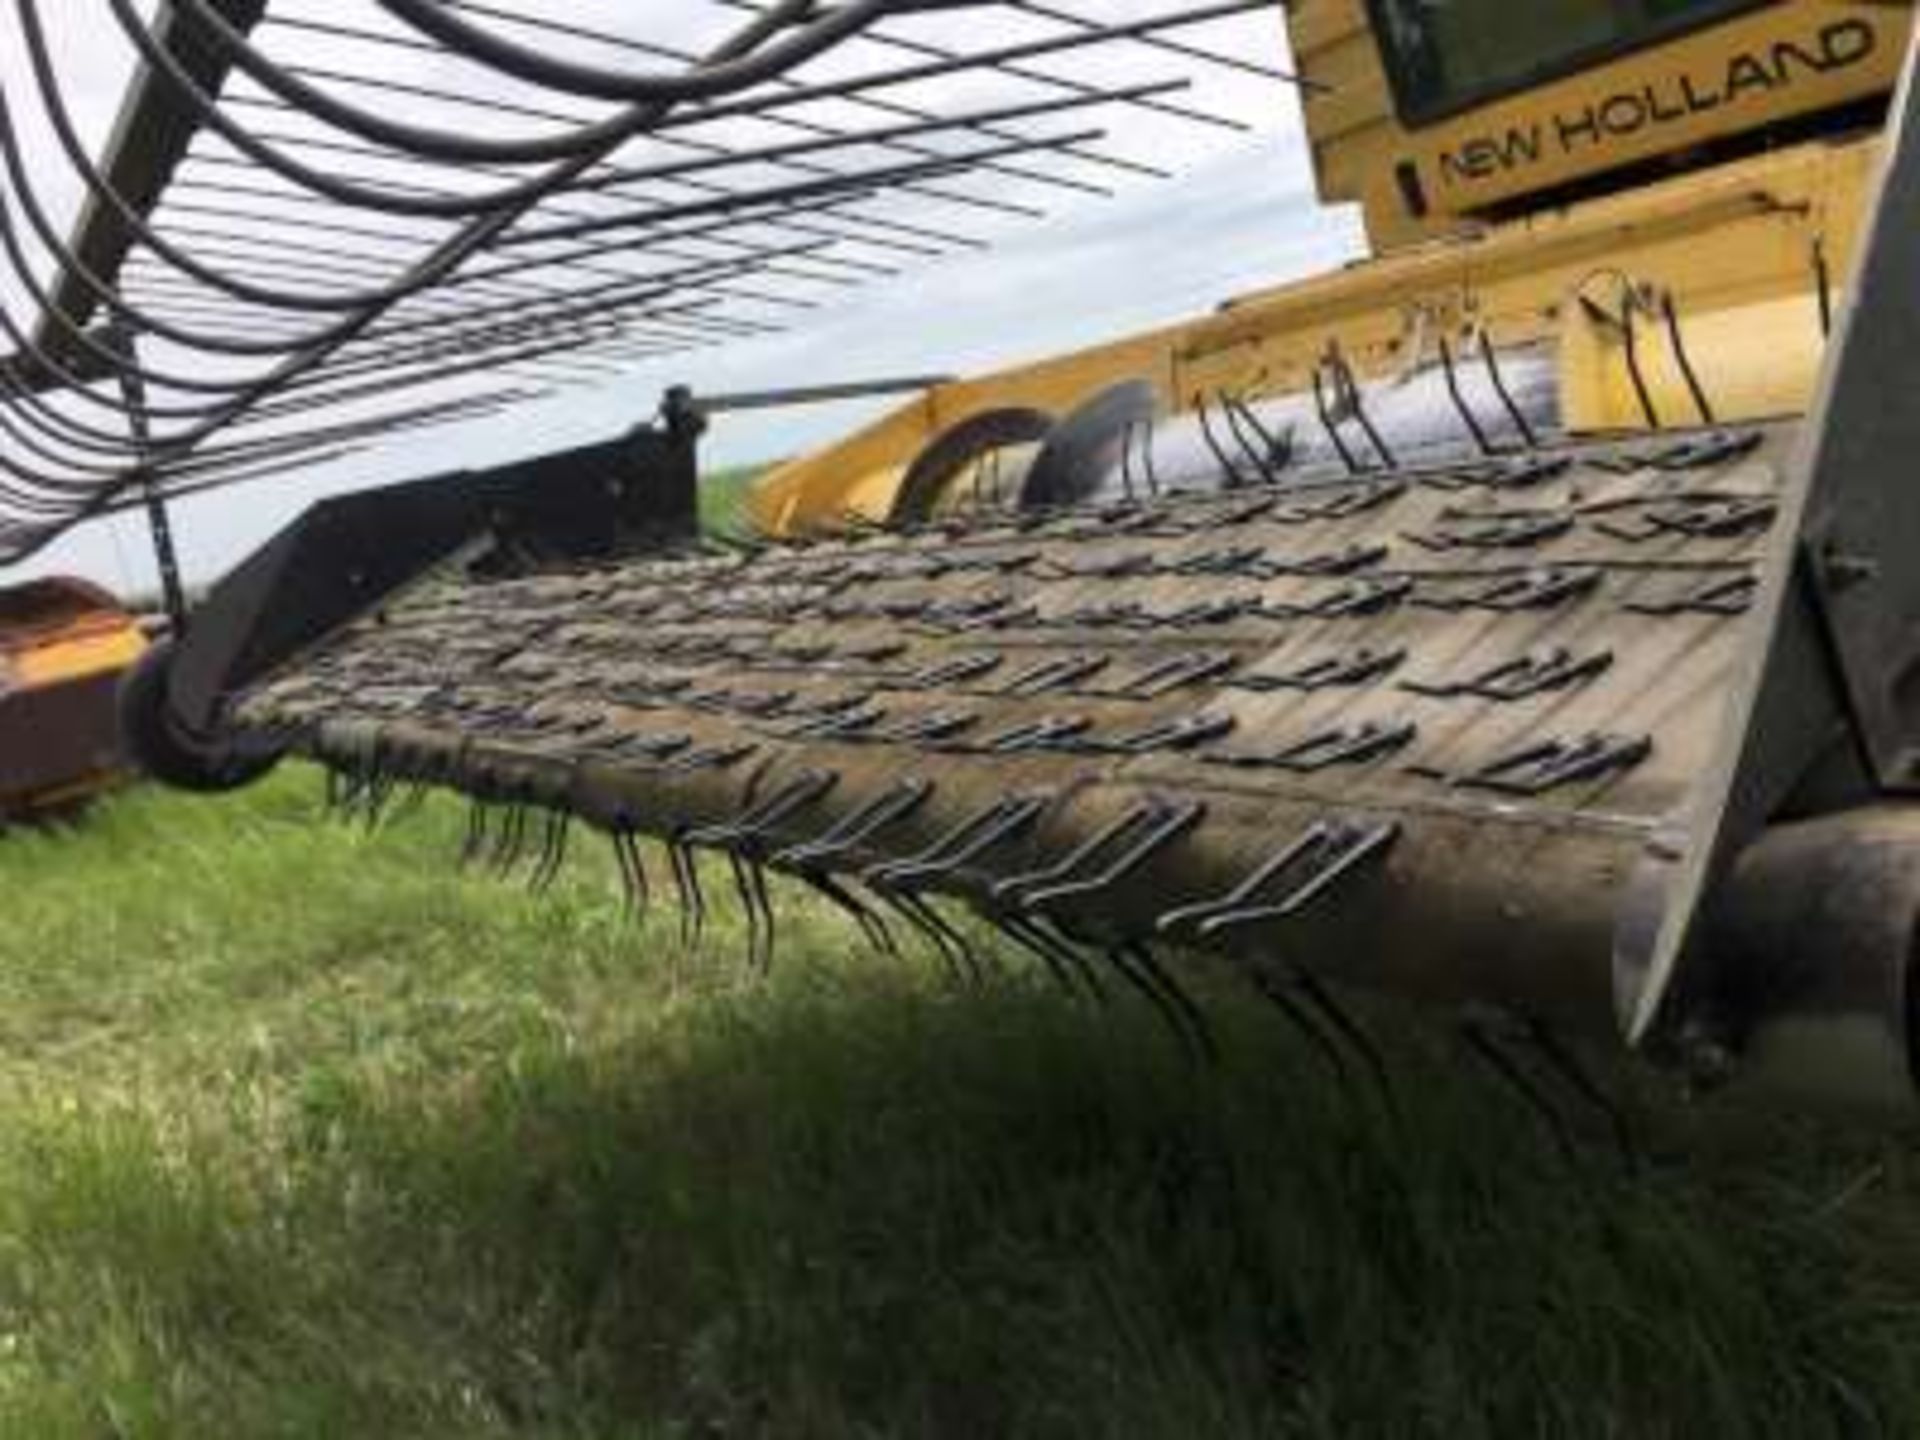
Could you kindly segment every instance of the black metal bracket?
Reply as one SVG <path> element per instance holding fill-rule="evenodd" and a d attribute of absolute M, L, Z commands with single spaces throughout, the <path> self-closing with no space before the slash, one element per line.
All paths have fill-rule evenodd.
<path fill-rule="evenodd" d="M 192 631 L 172 654 L 166 686 L 167 709 L 191 733 L 214 733 L 227 697 L 347 624 L 373 613 L 394 593 L 438 566 L 468 553 L 475 574 L 502 577 L 530 564 L 599 561 L 691 541 L 697 533 L 697 442 L 703 425 L 697 412 L 670 394 L 659 419 L 615 440 L 485 470 L 465 470 L 320 501 L 223 579 L 192 616 Z"/>

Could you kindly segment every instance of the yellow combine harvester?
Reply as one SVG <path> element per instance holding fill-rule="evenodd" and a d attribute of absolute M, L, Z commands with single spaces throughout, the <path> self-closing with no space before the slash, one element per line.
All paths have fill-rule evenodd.
<path fill-rule="evenodd" d="M 947 906 L 960 899 L 1076 994 L 1140 996 L 1198 1049 L 1210 1040 L 1171 955 L 1211 955 L 1257 982 L 1342 1066 L 1375 1058 L 1340 997 L 1352 986 L 1423 999 L 1461 1018 L 1479 1051 L 1537 1101 L 1605 1109 L 1562 1037 L 1609 1037 L 1690 1075 L 1912 1107 L 1920 879 L 1920 493 L 1910 484 L 1920 419 L 1920 117 L 1909 6 L 1797 0 L 1299 0 L 1288 9 L 1322 195 L 1362 205 L 1377 254 L 1336 273 L 1241 298 L 1196 321 L 996 375 L 937 386 L 861 434 L 774 473 L 752 499 L 764 539 L 647 550 L 647 522 L 684 521 L 699 415 L 680 405 L 621 454 L 577 452 L 543 475 L 506 471 L 323 504 L 217 591 L 178 652 L 152 663 L 135 740 L 170 768 L 218 781 L 291 750 L 332 766 L 342 802 L 375 814 L 408 785 L 451 786 L 474 800 L 469 854 L 551 875 L 575 821 L 609 833 L 636 897 L 649 885 L 639 839 L 656 837 L 693 930 L 704 912 L 701 856 L 725 857 L 765 961 L 775 942 L 769 871 L 814 888 L 885 949 L 913 934 L 962 976 L 984 961 Z"/>
<path fill-rule="evenodd" d="M 882 522 L 925 507 L 924 486 L 902 487 L 912 467 L 948 432 L 1002 434 L 976 418 L 996 410 L 1033 412 L 1033 435 L 1111 386 L 1148 380 L 1156 417 L 1216 412 L 1223 444 L 1238 407 L 1272 402 L 1305 415 L 1317 376 L 1330 393 L 1348 372 L 1363 381 L 1364 409 L 1407 415 L 1408 447 L 1468 443 L 1467 424 L 1498 431 L 1514 423 L 1499 390 L 1505 367 L 1527 376 L 1532 423 L 1544 432 L 1580 435 L 1776 418 L 1805 412 L 1867 207 L 1885 109 L 1906 50 L 1913 12 L 1905 5 L 1760 0 L 1544 0 L 1540 3 L 1301 0 L 1287 9 L 1322 199 L 1361 205 L 1376 255 L 1332 274 L 1237 299 L 1190 323 L 1013 371 L 940 387 L 860 435 L 781 470 L 759 490 L 755 514 L 768 529 L 787 534 L 852 513 Z M 1345 400 L 1333 400 L 1363 454 L 1370 443 Z M 970 493 L 975 472 L 961 464 L 946 484 Z M 1455 366 L 1460 402 L 1435 394 Z"/>

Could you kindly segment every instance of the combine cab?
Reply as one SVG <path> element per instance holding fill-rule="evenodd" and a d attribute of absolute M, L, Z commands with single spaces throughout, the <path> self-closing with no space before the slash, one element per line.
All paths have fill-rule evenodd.
<path fill-rule="evenodd" d="M 185 782 L 220 786 L 289 751 L 331 766 L 340 802 L 376 814 L 403 788 L 443 786 L 471 797 L 470 855 L 551 874 L 576 823 L 608 834 L 636 899 L 669 881 L 697 933 L 713 876 L 731 876 L 763 964 L 776 947 L 773 873 L 825 896 L 882 950 L 917 945 L 965 978 L 986 968 L 962 903 L 1074 994 L 1152 1004 L 1197 1052 L 1212 1042 L 1181 974 L 1204 955 L 1257 983 L 1344 1069 L 1375 1060 L 1342 996 L 1372 989 L 1430 1002 L 1534 1100 L 1604 1108 L 1569 1040 L 1611 1041 L 1708 1083 L 1737 1077 L 1797 1094 L 1912 1107 L 1920 887 L 1920 498 L 1908 473 L 1920 448 L 1920 96 L 1912 90 L 1912 12 L 1896 4 L 1571 1 L 1536 6 L 1306 0 L 1288 7 L 1323 193 L 1363 205 L 1377 254 L 1338 273 L 1243 298 L 1189 324 L 926 392 L 865 432 L 772 475 L 754 498 L 759 534 L 703 542 L 689 525 L 698 407 L 680 403 L 613 455 L 578 452 L 542 481 L 515 469 L 328 502 L 218 589 L 177 651 L 151 664 L 141 746 Z"/>
<path fill-rule="evenodd" d="M 115 691 L 123 673 L 140 658 L 148 646 L 139 623 L 102 590 L 75 579 L 47 579 L 0 591 L 0 821 L 11 822 L 68 813 L 123 780 L 124 765 L 115 719 Z"/>

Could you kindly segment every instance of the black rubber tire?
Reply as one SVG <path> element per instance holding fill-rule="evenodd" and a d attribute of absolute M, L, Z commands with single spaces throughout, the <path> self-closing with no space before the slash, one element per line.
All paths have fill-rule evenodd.
<path fill-rule="evenodd" d="M 281 757 L 277 752 L 244 749 L 220 738 L 193 734 L 182 727 L 168 705 L 167 679 L 175 651 L 174 641 L 165 638 L 152 645 L 144 656 L 123 675 L 117 693 L 117 714 L 122 743 L 128 758 L 143 774 L 168 786 L 198 793 L 224 793 L 243 788 L 272 770 Z"/>

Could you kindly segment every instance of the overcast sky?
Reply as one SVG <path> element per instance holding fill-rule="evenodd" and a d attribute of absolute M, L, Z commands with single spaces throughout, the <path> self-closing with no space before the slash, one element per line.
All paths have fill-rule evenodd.
<path fill-rule="evenodd" d="M 709 393 L 910 373 L 970 373 L 1080 345 L 1202 311 L 1235 294 L 1322 269 L 1357 253 L 1361 238 L 1353 215 L 1318 209 L 1292 97 L 1278 88 L 1255 100 L 1265 123 L 1247 137 L 1196 136 L 1191 145 L 1162 132 L 1129 137 L 1152 158 L 1184 172 L 1176 180 L 1128 182 L 1117 199 L 1070 202 L 1049 220 L 1007 232 L 991 253 L 936 261 L 822 307 L 789 333 L 656 363 L 496 418 L 390 445 L 306 476 L 182 503 L 177 525 L 188 570 L 197 580 L 216 576 L 319 493 L 471 465 L 490 464 L 613 435 L 648 417 L 667 384 L 684 382 Z M 80 103 L 93 134 L 104 135 L 129 66 L 103 21 L 106 0 L 49 0 L 43 4 L 71 74 L 81 77 Z M 707 445 L 715 465 L 776 458 L 835 437 L 873 413 L 870 405 L 745 416 L 720 422 Z M 152 574 L 143 525 L 125 517 L 80 531 L 0 580 L 59 570 L 87 574 L 121 591 L 149 588 Z M 14 40 L 0 34 L 0 80 L 18 110 L 24 70 Z M 1244 31 L 1280 62 L 1278 15 L 1262 14 Z M 662 13 L 674 7 L 661 0 L 638 8 Z"/>

